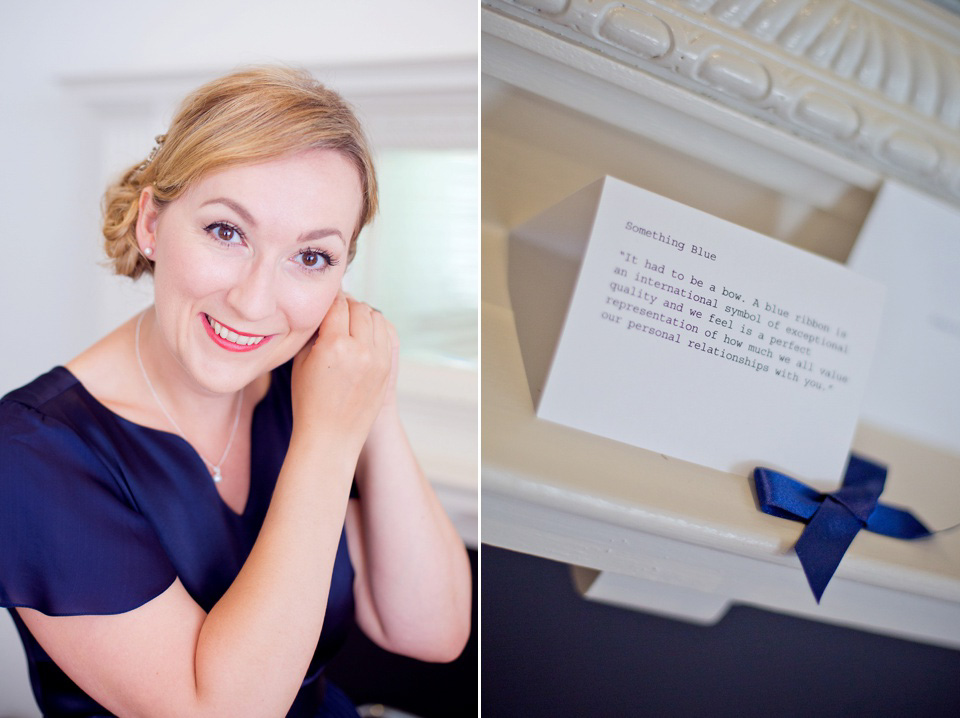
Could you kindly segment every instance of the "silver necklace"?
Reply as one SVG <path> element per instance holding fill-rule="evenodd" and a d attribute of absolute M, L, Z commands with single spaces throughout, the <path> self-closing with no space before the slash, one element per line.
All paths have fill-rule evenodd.
<path fill-rule="evenodd" d="M 184 441 L 190 443 L 173 418 L 162 403 L 148 376 L 141 358 L 140 347 L 140 333 L 142 322 L 146 313 L 146 309 L 140 316 L 136 324 L 135 341 L 136 358 L 144 379 L 157 404 L 167 419 Z M 242 402 L 242 390 L 238 395 L 236 411 L 232 429 L 227 445 L 219 461 L 215 464 L 204 457 L 197 450 L 197 454 L 212 472 L 213 482 L 218 483 L 222 481 L 221 467 L 224 463 L 230 451 L 238 427 Z"/>

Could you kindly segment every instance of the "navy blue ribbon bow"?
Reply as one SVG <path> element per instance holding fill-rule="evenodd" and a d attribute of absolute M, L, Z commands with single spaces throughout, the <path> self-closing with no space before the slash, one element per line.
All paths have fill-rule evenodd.
<path fill-rule="evenodd" d="M 808 523 L 795 547 L 809 584 L 818 603 L 849 545 L 861 528 L 895 538 L 912 539 L 929 536 L 931 532 L 908 511 L 880 504 L 877 500 L 884 489 L 887 468 L 851 453 L 842 486 L 832 493 L 821 493 L 779 472 L 759 467 L 753 470 L 760 510 L 767 514 Z"/>

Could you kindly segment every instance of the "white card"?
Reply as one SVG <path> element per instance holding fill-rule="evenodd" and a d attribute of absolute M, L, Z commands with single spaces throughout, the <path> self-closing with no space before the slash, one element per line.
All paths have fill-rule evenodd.
<path fill-rule="evenodd" d="M 880 323 L 884 288 L 835 263 L 610 177 L 587 187 L 511 233 L 509 282 L 522 353 L 540 418 L 721 470 L 746 475 L 756 466 L 767 466 L 825 488 L 838 485 L 843 476 Z"/>
<path fill-rule="evenodd" d="M 931 444 L 960 454 L 960 380 L 957 373 L 960 366 L 960 283 L 957 279 L 957 269 L 960 265 L 960 210 L 895 182 L 888 182 L 880 191 L 847 264 L 856 271 L 887 284 L 887 296 L 881 332 L 863 407 L 863 419 Z"/>

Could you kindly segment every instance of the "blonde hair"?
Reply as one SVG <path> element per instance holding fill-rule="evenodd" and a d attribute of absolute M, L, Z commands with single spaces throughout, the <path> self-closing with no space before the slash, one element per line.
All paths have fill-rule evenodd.
<path fill-rule="evenodd" d="M 103 203 L 105 249 L 115 272 L 135 279 L 145 272 L 152 273 L 154 265 L 140 253 L 135 234 L 141 190 L 152 186 L 158 211 L 178 197 L 203 176 L 230 166 L 268 160 L 285 154 L 308 149 L 331 149 L 341 153 L 356 165 L 364 195 L 357 226 L 350 243 L 348 261 L 354 257 L 358 232 L 374 217 L 377 209 L 377 182 L 368 145 L 358 120 L 344 99 L 315 80 L 305 71 L 279 67 L 260 67 L 233 73 L 200 87 L 184 100 L 167 133 L 157 138 L 157 145 L 147 160 L 127 170 L 118 182 L 107 188 Z"/>

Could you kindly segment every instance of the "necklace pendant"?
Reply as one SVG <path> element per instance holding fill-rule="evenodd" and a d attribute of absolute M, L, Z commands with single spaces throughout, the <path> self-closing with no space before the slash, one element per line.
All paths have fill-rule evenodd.
<path fill-rule="evenodd" d="M 222 479 L 222 475 L 219 467 L 214 466 L 213 471 L 212 478 L 215 483 L 220 483 Z"/>

